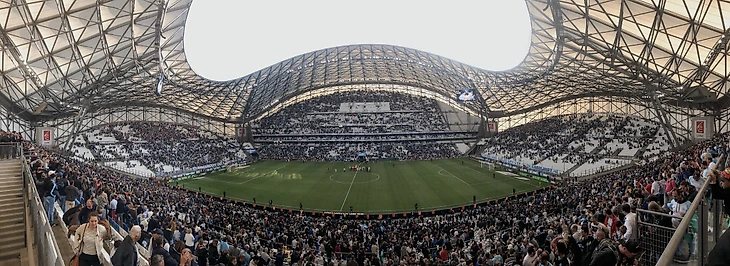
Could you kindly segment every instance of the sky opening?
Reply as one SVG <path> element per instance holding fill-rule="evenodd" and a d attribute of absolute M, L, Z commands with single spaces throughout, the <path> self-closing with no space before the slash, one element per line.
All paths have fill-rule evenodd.
<path fill-rule="evenodd" d="M 254 1 L 227 0 L 195 0 L 191 6 L 186 23 L 185 36 L 185 50 L 188 63 L 197 74 L 211 80 L 222 81 L 236 79 L 301 54 L 332 47 L 356 44 L 386 44 L 406 47 L 424 51 L 486 70 L 497 71 L 509 70 L 523 61 L 530 47 L 531 35 L 531 25 L 526 3 L 520 0 L 454 1 L 379 0 L 357 1 L 316 0 Z"/>

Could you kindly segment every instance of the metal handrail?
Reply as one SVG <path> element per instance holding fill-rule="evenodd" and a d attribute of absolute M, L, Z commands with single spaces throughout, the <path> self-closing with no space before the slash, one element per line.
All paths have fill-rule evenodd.
<path fill-rule="evenodd" d="M 681 242 L 683 238 L 685 233 L 689 227 L 693 216 L 694 216 L 705 197 L 705 193 L 709 187 L 710 181 L 705 181 L 701 189 L 699 189 L 697 195 L 693 200 L 691 206 L 685 214 L 668 244 L 656 264 L 661 266 L 665 265 L 669 265 L 673 262 L 674 255 Z M 725 160 L 724 156 L 719 161 Z"/>
<path fill-rule="evenodd" d="M 35 259 L 38 265 L 56 266 L 65 264 L 61 256 L 61 252 L 57 242 L 56 242 L 54 233 L 49 222 L 45 216 L 45 209 L 43 206 L 43 202 L 40 198 L 29 167 L 27 163 L 25 155 L 22 149 L 22 145 L 18 144 L 20 148 L 19 151 L 19 157 L 22 161 L 23 177 L 23 181 L 25 186 L 24 199 L 28 209 L 28 214 L 30 219 L 25 222 L 31 226 L 39 225 L 42 228 L 31 228 L 28 232 L 32 231 L 35 236 L 34 242 L 38 239 L 49 242 L 45 244 L 41 244 L 41 247 L 50 248 L 55 257 L 47 258 L 53 261 L 53 262 L 41 257 L 40 248 L 28 256 L 35 256 Z M 33 218 L 38 214 L 32 213 L 32 207 L 40 208 L 41 214 L 36 217 L 40 217 L 40 221 Z M 44 234 L 48 234 L 50 237 L 44 238 Z M 34 246 L 40 243 L 33 243 Z"/>
<path fill-rule="evenodd" d="M 682 216 L 667 214 L 668 213 L 663 213 L 651 211 L 649 210 L 637 209 L 637 213 L 638 212 L 646 213 L 654 215 L 658 215 L 670 218 L 683 218 Z"/>

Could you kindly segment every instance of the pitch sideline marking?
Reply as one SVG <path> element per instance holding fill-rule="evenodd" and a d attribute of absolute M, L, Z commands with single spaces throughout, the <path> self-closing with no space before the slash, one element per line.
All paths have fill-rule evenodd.
<path fill-rule="evenodd" d="M 471 186 L 471 185 L 460 178 L 459 177 L 444 169 L 440 166 L 437 164 L 432 164 L 436 166 L 447 173 L 448 173 L 455 178 L 456 178 L 462 182 L 463 183 L 469 186 Z"/>
<path fill-rule="evenodd" d="M 343 209 L 352 187 L 352 185 L 353 185 L 357 175 L 360 171 L 356 171 L 351 182 L 347 192 L 346 195 L 345 199 L 344 199 L 340 209 L 341 212 Z M 358 168 L 360 164 L 358 164 L 357 166 Z"/>

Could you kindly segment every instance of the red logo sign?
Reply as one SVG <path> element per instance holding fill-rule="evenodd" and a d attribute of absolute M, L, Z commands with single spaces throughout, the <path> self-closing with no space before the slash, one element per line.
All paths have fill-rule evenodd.
<path fill-rule="evenodd" d="M 489 131 L 493 131 L 494 129 L 494 123 L 488 123 L 488 125 Z"/>
<path fill-rule="evenodd" d="M 43 141 L 51 141 L 51 131 L 49 130 L 43 130 Z"/>
<path fill-rule="evenodd" d="M 705 132 L 705 121 L 696 121 L 696 125 L 695 127 L 696 133 L 700 134 L 704 134 Z"/>

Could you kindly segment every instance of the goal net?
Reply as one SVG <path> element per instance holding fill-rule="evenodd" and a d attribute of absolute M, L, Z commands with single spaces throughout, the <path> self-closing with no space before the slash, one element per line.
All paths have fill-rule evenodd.
<path fill-rule="evenodd" d="M 494 163 L 488 162 L 482 162 L 484 161 L 480 162 L 480 167 L 483 168 L 487 168 L 489 170 L 494 170 L 495 168 L 495 167 Z"/>
<path fill-rule="evenodd" d="M 239 169 L 243 169 L 248 167 L 248 165 L 243 163 L 236 163 L 228 165 L 227 166 L 227 172 L 231 172 L 232 170 Z"/>

